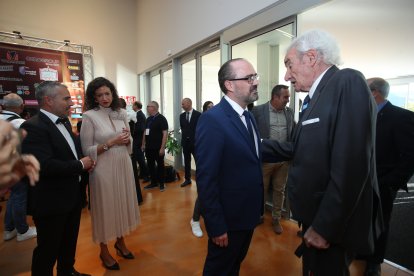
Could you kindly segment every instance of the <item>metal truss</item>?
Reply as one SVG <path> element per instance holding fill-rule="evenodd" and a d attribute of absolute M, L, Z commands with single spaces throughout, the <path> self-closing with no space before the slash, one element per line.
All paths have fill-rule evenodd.
<path fill-rule="evenodd" d="M 10 32 L 6 32 L 0 31 L 0 42 L 31 47 L 35 47 L 53 50 L 61 51 L 78 53 L 83 55 L 83 63 L 85 83 L 86 84 L 93 80 L 94 73 L 93 66 L 93 48 L 89 46 L 82 45 L 70 43 L 70 40 L 59 41 L 47 39 L 38 38 L 24 35 L 17 31 Z"/>

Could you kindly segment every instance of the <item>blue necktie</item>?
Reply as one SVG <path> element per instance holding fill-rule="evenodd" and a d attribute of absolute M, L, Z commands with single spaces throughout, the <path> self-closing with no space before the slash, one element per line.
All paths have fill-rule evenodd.
<path fill-rule="evenodd" d="M 255 149 L 256 149 L 255 144 L 253 131 L 251 122 L 250 113 L 248 111 L 244 111 L 243 114 L 245 118 L 247 127 L 251 140 L 252 144 L 254 148 Z"/>
<path fill-rule="evenodd" d="M 304 112 L 308 107 L 309 105 L 310 99 L 309 95 L 307 95 L 304 100 L 302 105 L 302 109 L 299 115 L 299 119 L 300 118 L 303 116 Z"/>

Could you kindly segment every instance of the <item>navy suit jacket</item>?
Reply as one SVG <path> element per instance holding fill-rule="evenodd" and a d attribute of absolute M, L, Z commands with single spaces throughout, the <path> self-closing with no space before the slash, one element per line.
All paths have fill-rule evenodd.
<path fill-rule="evenodd" d="M 79 208 L 81 201 L 81 193 L 79 177 L 83 171 L 83 167 L 80 161 L 74 155 L 69 145 L 55 123 L 39 110 L 38 114 L 23 123 L 21 127 L 27 131 L 27 137 L 23 140 L 22 147 L 22 152 L 33 154 L 39 161 L 41 170 L 39 182 L 32 188 L 30 201 L 32 205 L 32 213 L 34 217 L 39 217 L 63 214 L 70 212 L 75 208 Z M 77 142 L 75 145 L 79 159 L 81 156 L 81 151 Z"/>
<path fill-rule="evenodd" d="M 180 125 L 182 134 L 181 145 L 183 146 L 190 145 L 194 144 L 195 137 L 195 133 L 198 120 L 201 115 L 201 113 L 196 110 L 193 109 L 193 110 L 189 123 L 186 119 L 186 112 L 183 112 L 180 116 Z"/>
<path fill-rule="evenodd" d="M 413 174 L 414 170 L 414 113 L 408 110 L 395 106 L 389 102 L 378 112 L 377 119 L 376 150 L 377 171 L 378 181 L 381 189 L 385 190 L 390 189 L 396 190 L 401 189 L 407 190 L 407 183 Z"/>
<path fill-rule="evenodd" d="M 315 230 L 331 244 L 339 244 L 351 252 L 363 254 L 369 254 L 373 249 L 374 238 L 382 229 L 382 222 L 381 209 L 376 217 L 373 211 L 374 202 L 373 197 L 379 198 L 379 193 L 376 173 L 375 158 L 376 105 L 364 77 L 360 72 L 350 69 L 340 70 L 333 65 L 325 74 L 317 87 L 308 107 L 305 111 L 295 130 L 293 142 L 281 144 L 271 140 L 263 140 L 263 148 L 276 154 L 282 153 L 293 158 L 289 172 L 287 186 L 293 217 L 308 226 L 312 226 Z"/>
<path fill-rule="evenodd" d="M 246 230 L 252 230 L 259 222 L 263 207 L 263 189 L 261 159 L 251 145 L 249 133 L 237 113 L 223 97 L 220 103 L 201 115 L 197 125 L 195 147 L 197 167 L 196 173 L 197 177 L 197 186 L 202 215 L 203 215 L 209 237 L 217 237 L 229 231 Z M 253 115 L 251 116 L 257 137 L 260 138 Z"/>

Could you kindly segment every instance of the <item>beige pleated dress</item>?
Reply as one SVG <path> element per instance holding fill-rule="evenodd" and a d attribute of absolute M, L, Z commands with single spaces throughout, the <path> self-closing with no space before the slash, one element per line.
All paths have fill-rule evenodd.
<path fill-rule="evenodd" d="M 112 111 L 112 109 L 100 107 L 99 109 L 89 110 L 83 114 L 82 124 L 80 136 L 83 151 L 85 156 L 89 156 L 98 163 L 90 175 L 89 183 L 90 187 L 90 198 L 93 241 L 97 243 L 106 243 L 118 237 L 124 236 L 136 228 L 140 221 L 140 217 L 132 165 L 130 157 L 132 142 L 128 145 L 113 146 L 107 151 L 97 155 L 97 145 L 106 143 L 111 138 L 121 133 L 123 128 L 129 128 L 126 111 L 122 109 L 119 111 Z"/>

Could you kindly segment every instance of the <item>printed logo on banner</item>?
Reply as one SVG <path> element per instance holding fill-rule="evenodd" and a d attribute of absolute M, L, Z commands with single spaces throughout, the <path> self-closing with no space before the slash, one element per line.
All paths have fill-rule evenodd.
<path fill-rule="evenodd" d="M 59 60 L 55 59 L 44 58 L 38 57 L 33 57 L 27 56 L 26 59 L 28 61 L 40 63 L 44 63 L 48 66 L 59 66 L 60 63 Z"/>
<path fill-rule="evenodd" d="M 78 60 L 71 59 L 67 59 L 67 63 L 70 64 L 80 64 L 80 61 Z"/>
<path fill-rule="evenodd" d="M 37 74 L 38 73 L 34 70 L 30 70 L 30 68 L 26 66 L 19 66 L 19 73 L 22 75 L 27 75 L 36 76 Z"/>
<path fill-rule="evenodd" d="M 17 94 L 20 95 L 30 95 L 30 91 L 29 86 L 23 85 L 18 85 L 16 86 Z"/>
<path fill-rule="evenodd" d="M 0 65 L 0 71 L 5 72 L 12 72 L 13 70 L 13 65 Z"/>
<path fill-rule="evenodd" d="M 67 66 L 69 70 L 80 70 L 80 67 L 78 66 L 69 65 Z"/>
<path fill-rule="evenodd" d="M 39 71 L 40 79 L 46 81 L 58 81 L 58 71 L 54 69 L 47 67 L 49 68 L 40 68 Z"/>
<path fill-rule="evenodd" d="M 70 77 L 71 80 L 74 81 L 78 81 L 79 79 L 79 75 L 78 77 L 76 73 L 72 73 Z"/>
<path fill-rule="evenodd" d="M 18 52 L 16 51 L 7 51 L 6 55 L 6 59 L 12 61 L 18 61 L 19 59 Z"/>

